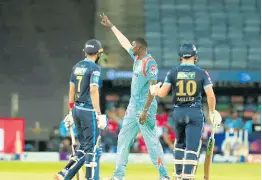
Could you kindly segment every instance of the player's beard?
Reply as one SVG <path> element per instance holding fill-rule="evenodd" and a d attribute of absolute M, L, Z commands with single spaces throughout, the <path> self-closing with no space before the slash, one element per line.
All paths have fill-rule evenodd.
<path fill-rule="evenodd" d="M 96 64 L 98 64 L 100 59 L 100 57 L 97 57 L 97 59 L 95 61 Z"/>
<path fill-rule="evenodd" d="M 101 57 L 101 54 L 99 52 L 95 61 L 96 64 L 99 64 L 99 61 Z"/>

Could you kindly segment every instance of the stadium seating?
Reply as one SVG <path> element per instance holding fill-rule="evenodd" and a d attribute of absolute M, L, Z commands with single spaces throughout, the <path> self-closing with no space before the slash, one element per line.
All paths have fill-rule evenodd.
<path fill-rule="evenodd" d="M 214 69 L 260 69 L 260 58 L 260 1 L 258 0 L 220 0 L 216 1 L 210 0 L 145 0 L 145 32 L 149 45 L 149 50 L 159 61 L 160 66 L 169 66 L 179 64 L 177 53 L 179 46 L 183 43 L 194 43 L 198 47 L 199 53 L 199 65 L 205 68 Z"/>

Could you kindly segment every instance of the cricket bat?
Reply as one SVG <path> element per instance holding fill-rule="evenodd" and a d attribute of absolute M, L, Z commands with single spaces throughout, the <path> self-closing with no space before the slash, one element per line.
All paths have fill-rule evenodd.
<path fill-rule="evenodd" d="M 94 152 L 96 155 L 96 149 L 100 147 L 101 136 L 100 134 L 97 138 L 97 140 L 94 148 Z M 96 172 L 92 171 L 92 177 L 94 177 L 95 173 Z M 95 155 L 93 158 L 93 163 L 95 161 L 96 157 Z"/>
<path fill-rule="evenodd" d="M 213 126 L 212 129 L 211 135 L 208 142 L 206 154 L 204 165 L 204 180 L 210 180 L 210 170 L 212 162 L 213 153 L 215 141 L 214 134 L 215 134 L 216 126 Z"/>
<path fill-rule="evenodd" d="M 71 145 L 72 149 L 72 154 L 75 155 L 75 151 L 76 145 L 77 147 L 76 140 L 74 134 L 73 128 L 71 127 L 70 126 L 70 131 L 72 142 L 72 147 Z M 84 174 L 82 168 L 80 168 L 76 175 L 76 179 L 79 180 L 84 180 Z"/>

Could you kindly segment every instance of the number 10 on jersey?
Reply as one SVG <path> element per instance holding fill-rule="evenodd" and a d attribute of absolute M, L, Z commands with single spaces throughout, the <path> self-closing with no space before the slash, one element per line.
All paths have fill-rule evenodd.
<path fill-rule="evenodd" d="M 176 84 L 176 85 L 178 89 L 177 93 L 176 91 L 176 96 L 194 96 L 197 90 L 197 85 L 195 81 L 193 80 L 189 80 L 187 81 L 183 80 L 179 80 Z"/>

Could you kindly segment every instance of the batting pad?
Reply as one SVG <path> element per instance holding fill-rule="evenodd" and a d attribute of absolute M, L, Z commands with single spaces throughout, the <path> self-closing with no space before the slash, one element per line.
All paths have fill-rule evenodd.
<path fill-rule="evenodd" d="M 175 176 L 177 176 L 181 175 L 183 167 L 183 159 L 185 151 L 185 149 L 178 148 L 174 148 L 174 161 L 175 169 L 174 173 L 175 171 Z"/>
<path fill-rule="evenodd" d="M 195 168 L 198 164 L 197 158 L 198 154 L 198 152 L 192 151 L 186 151 L 185 158 L 183 162 L 184 168 L 183 166 L 182 179 L 194 179 L 195 177 L 195 173 L 193 171 L 195 170 L 194 166 Z"/>
<path fill-rule="evenodd" d="M 83 165 L 85 161 L 85 156 L 82 156 L 81 158 L 72 165 L 68 171 L 68 172 L 64 178 L 64 180 L 71 180 L 76 174 Z"/>

